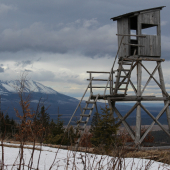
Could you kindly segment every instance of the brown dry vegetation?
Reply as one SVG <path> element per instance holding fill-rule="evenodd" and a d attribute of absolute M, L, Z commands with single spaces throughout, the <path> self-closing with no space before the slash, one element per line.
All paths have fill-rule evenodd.
<path fill-rule="evenodd" d="M 169 164 L 170 164 L 170 149 L 166 150 L 153 150 L 145 151 L 147 150 L 143 151 L 128 151 L 125 155 L 125 157 L 142 158 L 145 159 L 149 159 L 164 163 Z"/>

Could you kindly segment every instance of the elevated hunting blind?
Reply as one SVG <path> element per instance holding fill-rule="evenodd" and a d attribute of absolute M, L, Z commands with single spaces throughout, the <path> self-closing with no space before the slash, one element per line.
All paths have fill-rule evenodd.
<path fill-rule="evenodd" d="M 125 128 L 133 140 L 136 146 L 139 147 L 145 138 L 152 129 L 155 123 L 159 125 L 162 130 L 170 137 L 170 111 L 169 107 L 170 103 L 170 97 L 166 90 L 163 75 L 161 64 L 165 60 L 160 58 L 161 56 L 161 38 L 160 11 L 165 6 L 160 6 L 162 7 L 153 8 L 132 12 L 126 14 L 111 18 L 113 21 L 117 21 L 118 50 L 116 55 L 110 72 L 106 71 L 87 71 L 89 74 L 89 83 L 79 103 L 68 124 L 67 128 L 68 128 L 76 114 L 77 110 L 80 108 L 79 118 L 77 122 L 77 127 L 80 131 L 82 135 L 85 130 L 86 126 L 95 107 L 97 112 L 97 102 L 99 99 L 108 101 L 111 111 L 114 115 L 116 114 L 119 119 L 118 124 L 123 124 Z M 142 102 L 147 102 L 149 101 L 156 102 L 156 101 L 165 103 L 162 110 L 158 112 L 155 118 L 152 113 L 146 109 Z M 151 80 L 153 80 L 161 91 L 162 92 L 162 96 L 149 95 L 145 96 L 144 93 L 148 85 Z M 149 126 L 143 134 L 141 134 L 141 109 L 153 120 L 152 124 Z M 126 113 L 122 113 L 117 109 L 116 102 L 135 102 L 134 106 Z M 136 127 L 133 131 L 131 127 L 126 121 L 129 116 L 133 111 L 136 111 Z M 168 124 L 169 130 L 165 129 L 164 127 L 158 120 L 163 114 L 165 111 Z M 143 61 L 151 62 L 151 65 L 157 64 L 151 73 L 144 64 Z M 88 90 L 90 90 L 90 95 L 87 101 L 85 106 L 81 108 L 83 99 L 85 95 Z M 146 71 L 149 76 L 148 80 L 144 83 L 142 83 L 142 69 Z M 107 79 L 95 78 L 91 75 L 97 74 L 108 75 Z M 132 72 L 134 72 L 136 67 L 137 81 L 131 78 Z M 102 94 L 95 94 L 94 89 L 103 89 L 104 89 Z M 96 82 L 106 82 L 105 87 L 98 84 L 95 86 Z M 115 62 L 118 61 L 118 68 L 115 68 Z M 78 146 L 80 139 L 79 137 L 76 147 Z M 151 89 L 149 94 L 154 93 Z M 157 73 L 157 77 L 153 76 Z M 133 91 L 134 95 L 130 92 Z M 159 77 L 159 80 L 156 78 Z"/>
<path fill-rule="evenodd" d="M 110 18 L 114 21 L 118 20 L 117 21 L 117 26 L 118 34 L 121 35 L 126 35 L 135 34 L 136 38 L 137 39 L 133 39 L 133 36 L 126 36 L 123 40 L 122 45 L 119 52 L 119 57 L 123 57 L 133 55 L 135 48 L 136 50 L 136 55 L 138 55 L 146 57 L 160 57 L 161 55 L 161 34 L 160 15 L 160 11 L 164 6 L 161 7 L 153 8 L 129 13 L 112 18 Z M 141 35 L 145 34 L 146 30 L 150 30 L 149 35 L 145 35 L 147 36 L 144 38 L 136 35 Z M 120 45 L 121 41 L 121 37 L 119 35 L 118 37 L 118 44 Z"/>

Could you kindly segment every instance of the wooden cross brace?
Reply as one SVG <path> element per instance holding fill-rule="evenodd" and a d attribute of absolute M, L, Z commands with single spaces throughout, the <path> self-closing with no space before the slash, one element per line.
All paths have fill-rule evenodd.
<path fill-rule="evenodd" d="M 151 74 L 141 62 L 139 62 L 140 64 L 146 71 L 150 76 L 143 89 L 141 93 L 141 95 L 142 95 L 146 87 L 149 83 L 152 78 L 160 88 L 167 98 L 168 97 L 169 97 L 168 93 L 163 89 L 161 85 L 154 77 L 155 72 L 157 71 L 161 64 L 161 62 L 157 62 L 157 65 L 153 71 L 152 74 Z"/>
<path fill-rule="evenodd" d="M 170 102 L 167 102 L 167 103 L 159 113 L 156 117 L 156 118 L 139 102 L 137 102 L 123 117 L 121 114 L 115 106 L 113 107 L 112 107 L 112 111 L 116 113 L 116 114 L 120 120 L 117 124 L 118 124 L 118 125 L 122 123 L 128 132 L 131 137 L 134 141 L 135 143 L 135 133 L 130 126 L 126 121 L 127 117 L 131 114 L 138 105 L 142 106 L 141 107 L 153 120 L 152 124 L 149 126 L 143 135 L 140 139 L 138 144 L 141 144 L 145 138 L 151 130 L 156 122 L 164 132 L 170 137 L 170 133 L 166 130 L 158 120 L 162 115 L 170 104 Z M 111 103 L 110 99 L 108 99 L 109 103 L 110 104 L 112 104 Z M 111 105 L 109 105 L 111 106 L 113 105 Z"/>

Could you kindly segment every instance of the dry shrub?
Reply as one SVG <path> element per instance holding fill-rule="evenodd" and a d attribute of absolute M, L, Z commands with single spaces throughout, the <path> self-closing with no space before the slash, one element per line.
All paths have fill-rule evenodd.
<path fill-rule="evenodd" d="M 92 146 L 91 140 L 92 136 L 92 134 L 86 131 L 85 132 L 82 136 L 80 141 L 79 146 L 84 147 L 86 147 L 91 148 Z"/>
<path fill-rule="evenodd" d="M 119 132 L 119 138 L 123 145 L 126 145 L 126 143 L 131 143 L 129 142 L 133 143 L 134 142 L 130 135 L 128 134 L 125 128 Z M 151 132 L 148 133 L 148 134 L 144 139 L 142 143 L 145 147 L 146 142 L 147 143 L 154 143 L 154 138 L 151 134 Z M 145 126 L 141 128 L 141 136 L 145 133 L 147 129 L 146 130 Z"/>

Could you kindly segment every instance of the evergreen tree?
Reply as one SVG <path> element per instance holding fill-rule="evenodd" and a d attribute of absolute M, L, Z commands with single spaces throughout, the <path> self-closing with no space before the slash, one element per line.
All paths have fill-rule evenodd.
<path fill-rule="evenodd" d="M 99 122 L 100 116 L 98 112 L 95 112 L 92 119 L 91 124 L 90 132 L 92 132 L 96 126 L 97 126 Z"/>
<path fill-rule="evenodd" d="M 3 112 L 0 112 L 0 132 L 3 134 L 5 131 L 5 123 L 4 116 Z"/>
<path fill-rule="evenodd" d="M 42 105 L 41 110 L 38 115 L 37 117 L 39 121 L 40 123 L 41 121 L 41 125 L 42 124 L 44 128 L 47 128 L 49 124 L 50 117 L 48 113 L 46 111 L 44 105 L 43 107 Z"/>
<path fill-rule="evenodd" d="M 44 133 L 43 136 L 46 136 L 48 133 L 49 129 L 49 125 L 50 117 L 48 113 L 46 111 L 44 105 L 43 107 L 42 105 L 41 110 L 38 114 L 35 120 L 33 121 L 37 123 L 36 124 L 40 126 L 44 129 Z"/>
<path fill-rule="evenodd" d="M 5 118 L 4 122 L 5 120 L 6 132 L 6 133 L 10 133 L 11 131 L 11 121 L 8 115 L 9 114 L 6 114 Z"/>
<path fill-rule="evenodd" d="M 110 147 L 114 147 L 115 146 L 117 141 L 116 140 L 116 136 L 118 128 L 117 124 L 116 126 L 115 124 L 115 120 L 111 111 L 110 108 L 107 107 L 107 104 L 106 107 L 104 109 L 100 109 L 102 110 L 102 114 L 99 117 L 98 124 L 91 130 L 92 136 L 91 141 L 94 146 L 97 146 L 102 145 L 104 148 L 106 152 L 108 152 Z"/>
<path fill-rule="evenodd" d="M 45 141 L 46 143 L 57 144 L 61 144 L 62 142 L 62 141 L 64 134 L 64 123 L 61 119 L 61 113 L 60 115 L 58 110 L 58 112 L 57 118 L 56 122 L 52 121 L 54 120 L 52 119 L 49 126 L 50 132 Z"/>
<path fill-rule="evenodd" d="M 8 137 L 12 136 L 12 128 L 16 128 L 16 124 L 14 120 L 12 119 L 14 118 L 10 119 L 8 114 L 7 113 L 5 117 L 3 113 L 4 112 L 0 112 L 0 131 L 1 135 L 6 135 L 4 136 L 8 135 Z"/>

